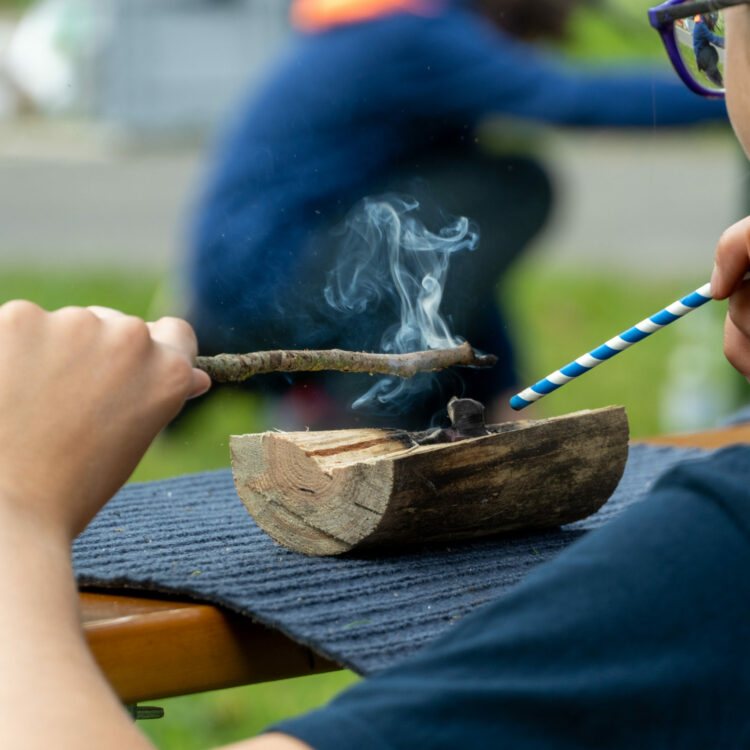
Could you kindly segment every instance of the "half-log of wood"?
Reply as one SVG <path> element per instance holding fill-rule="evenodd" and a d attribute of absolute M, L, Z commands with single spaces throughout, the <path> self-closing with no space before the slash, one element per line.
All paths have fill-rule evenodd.
<path fill-rule="evenodd" d="M 476 538 L 521 530 L 554 527 L 587 517 L 604 504 L 620 481 L 627 455 L 629 430 L 624 408 L 610 407 L 539 421 L 519 421 L 483 428 L 477 437 L 464 437 L 454 418 L 453 428 L 423 433 L 376 429 L 294 432 L 269 432 L 231 437 L 230 444 L 235 483 L 241 500 L 261 528 L 280 544 L 307 555 L 327 555 L 408 544 Z"/>

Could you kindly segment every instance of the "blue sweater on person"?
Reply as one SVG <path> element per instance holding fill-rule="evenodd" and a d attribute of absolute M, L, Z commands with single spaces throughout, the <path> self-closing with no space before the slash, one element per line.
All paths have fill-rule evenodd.
<path fill-rule="evenodd" d="M 698 22 L 694 24 L 693 33 L 693 41 L 694 53 L 697 58 L 706 46 L 713 45 L 722 48 L 724 47 L 724 38 L 715 34 L 710 30 L 705 22 Z"/>
<path fill-rule="evenodd" d="M 284 284 L 306 241 L 332 217 L 364 197 L 370 184 L 400 161 L 445 143 L 446 138 L 463 139 L 484 115 L 494 113 L 559 125 L 650 128 L 726 118 L 723 104 L 701 100 L 668 75 L 646 70 L 596 70 L 568 65 L 508 36 L 487 22 L 465 2 L 452 1 L 434 18 L 401 13 L 363 23 L 340 26 L 318 34 L 296 34 L 259 91 L 254 93 L 220 143 L 192 231 L 188 268 L 193 323 L 200 334 L 254 324 L 258 330 L 283 311 Z"/>

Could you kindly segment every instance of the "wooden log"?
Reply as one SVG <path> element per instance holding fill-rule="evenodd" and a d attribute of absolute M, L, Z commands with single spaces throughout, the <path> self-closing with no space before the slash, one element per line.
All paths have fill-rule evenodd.
<path fill-rule="evenodd" d="M 407 544 L 475 538 L 527 529 L 544 529 L 575 521 L 594 513 L 610 496 L 622 475 L 628 451 L 628 426 L 624 408 L 610 407 L 539 421 L 512 422 L 487 428 L 491 433 L 450 442 L 430 442 L 430 434 L 378 429 L 266 433 L 231 437 L 230 444 L 235 485 L 246 508 L 264 531 L 280 544 L 307 555 L 334 555 L 352 551 Z"/>

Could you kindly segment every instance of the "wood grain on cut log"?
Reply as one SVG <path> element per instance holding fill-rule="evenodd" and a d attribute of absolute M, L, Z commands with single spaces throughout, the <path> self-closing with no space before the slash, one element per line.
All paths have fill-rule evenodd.
<path fill-rule="evenodd" d="M 417 444 L 409 433 L 396 430 L 365 429 L 293 433 L 273 432 L 232 437 L 230 442 L 235 483 L 241 499 L 260 527 L 280 544 L 308 555 L 334 555 L 354 550 L 444 540 L 468 539 L 520 530 L 549 528 L 578 520 L 595 512 L 613 492 L 623 472 L 628 448 L 628 427 L 624 408 L 611 407 L 545 420 L 510 423 L 488 428 L 494 433 L 450 443 Z"/>

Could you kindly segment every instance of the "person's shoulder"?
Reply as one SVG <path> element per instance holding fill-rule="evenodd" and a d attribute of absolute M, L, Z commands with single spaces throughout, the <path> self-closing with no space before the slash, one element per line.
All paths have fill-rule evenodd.
<path fill-rule="evenodd" d="M 286 58 L 287 65 L 280 68 L 297 76 L 300 67 L 316 70 L 334 68 L 341 72 L 342 61 L 346 61 L 346 69 L 354 71 L 363 66 L 377 66 L 383 76 L 388 76 L 390 71 L 400 71 L 404 60 L 413 65 L 414 61 L 425 58 L 446 65 L 452 60 L 480 56 L 489 51 L 496 55 L 502 52 L 504 35 L 479 14 L 463 3 L 439 5 L 436 12 L 422 14 L 402 12 L 359 23 L 338 26 L 321 32 L 296 34 Z"/>
<path fill-rule="evenodd" d="M 444 12 L 424 23 L 416 45 L 422 54 L 426 54 L 447 64 L 485 64 L 491 61 L 493 65 L 498 63 L 507 64 L 516 62 L 518 49 L 525 45 L 494 24 L 487 18 L 467 5 L 460 4 L 446 8 Z"/>
<path fill-rule="evenodd" d="M 490 24 L 468 4 L 459 2 L 455 3 L 438 3 L 432 8 L 428 7 L 422 12 L 403 11 L 372 18 L 359 23 L 345 24 L 313 34 L 302 36 L 311 41 L 329 41 L 336 38 L 356 37 L 372 35 L 396 39 L 406 36 L 412 39 L 433 33 L 446 34 L 457 36 L 467 27 L 488 27 Z"/>

